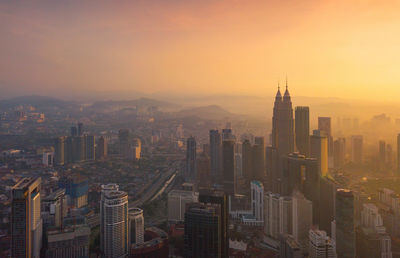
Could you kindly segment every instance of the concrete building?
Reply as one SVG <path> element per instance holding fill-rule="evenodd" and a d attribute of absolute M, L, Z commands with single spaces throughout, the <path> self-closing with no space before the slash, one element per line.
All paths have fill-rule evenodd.
<path fill-rule="evenodd" d="M 185 181 L 188 182 L 195 183 L 197 180 L 197 155 L 196 142 L 195 138 L 192 136 L 187 139 L 186 150 L 186 164 Z"/>
<path fill-rule="evenodd" d="M 313 130 L 313 134 L 310 138 L 310 157 L 318 159 L 320 175 L 324 176 L 327 175 L 328 171 L 328 138 L 318 130 Z"/>
<path fill-rule="evenodd" d="M 129 228 L 128 205 L 128 196 L 126 192 L 115 190 L 119 188 L 118 185 L 111 184 L 109 185 L 102 186 L 102 191 L 100 204 L 101 230 L 101 249 L 104 257 L 118 258 L 127 257 L 129 250 Z"/>
<path fill-rule="evenodd" d="M 361 164 L 363 160 L 363 136 L 361 135 L 353 135 L 351 138 L 351 158 L 352 162 L 357 164 Z"/>
<path fill-rule="evenodd" d="M 257 221 L 264 221 L 264 188 L 263 184 L 259 181 L 253 180 L 250 187 L 251 189 L 251 198 L 252 214 L 256 220 Z"/>
<path fill-rule="evenodd" d="M 301 250 L 306 251 L 308 244 L 308 237 L 309 231 L 312 227 L 313 219 L 312 202 L 304 197 L 300 192 L 295 192 L 292 197 L 292 224 L 293 226 L 292 235 L 294 239 L 300 246 Z"/>
<path fill-rule="evenodd" d="M 39 258 L 42 245 L 42 235 L 43 225 L 41 217 L 41 178 L 30 178 L 22 178 L 12 189 L 11 218 L 11 254 L 13 258 L 21 258 L 26 257 Z"/>
<path fill-rule="evenodd" d="M 221 135 L 218 130 L 210 130 L 210 156 L 211 170 L 210 172 L 211 176 L 214 180 L 219 179 L 222 175 L 222 139 Z"/>
<path fill-rule="evenodd" d="M 309 257 L 312 258 L 337 258 L 334 246 L 330 238 L 327 236 L 325 231 L 317 230 L 309 230 Z"/>
<path fill-rule="evenodd" d="M 269 192 L 264 195 L 264 217 L 265 215 L 264 224 L 264 232 L 266 235 L 278 240 L 280 235 L 285 234 L 292 234 L 292 197 L 285 197 Z"/>
<path fill-rule="evenodd" d="M 85 257 L 89 257 L 89 246 L 91 229 L 86 225 L 77 225 L 75 226 L 71 226 L 61 229 L 51 229 L 46 232 L 47 238 L 47 246 L 45 250 L 45 258 L 66 258 Z"/>
<path fill-rule="evenodd" d="M 334 168 L 338 169 L 343 167 L 345 163 L 346 146 L 346 142 L 345 138 L 338 138 L 338 139 L 334 141 L 333 146 L 334 165 Z"/>
<path fill-rule="evenodd" d="M 132 208 L 130 209 L 129 210 L 129 245 L 134 244 L 142 244 L 144 241 L 144 223 L 143 210 L 139 208 Z"/>
<path fill-rule="evenodd" d="M 168 221 L 172 223 L 180 223 L 184 221 L 184 217 L 186 206 L 187 204 L 192 203 L 198 202 L 198 193 L 192 191 L 178 190 L 173 190 L 168 193 Z"/>
<path fill-rule="evenodd" d="M 280 257 L 285 258 L 303 258 L 304 256 L 302 249 L 297 241 L 290 235 L 285 234 L 287 235 L 282 235 L 280 241 Z"/>
<path fill-rule="evenodd" d="M 338 257 L 349 258 L 355 257 L 355 230 L 354 207 L 354 196 L 351 190 L 345 189 L 338 189 L 336 193 L 336 207 L 335 211 L 336 233 L 336 238 L 335 240 L 336 244 L 336 248 Z"/>
<path fill-rule="evenodd" d="M 310 137 L 309 112 L 309 107 L 305 106 L 299 106 L 295 108 L 295 131 L 296 143 L 297 151 L 301 154 L 307 156 L 309 155 L 310 147 L 310 142 L 309 135 Z"/>
<path fill-rule="evenodd" d="M 235 140 L 233 139 L 227 139 L 223 141 L 223 179 L 224 191 L 228 194 L 232 195 L 236 193 L 237 189 L 236 190 L 236 186 L 235 163 L 235 153 L 234 149 L 235 145 Z"/>

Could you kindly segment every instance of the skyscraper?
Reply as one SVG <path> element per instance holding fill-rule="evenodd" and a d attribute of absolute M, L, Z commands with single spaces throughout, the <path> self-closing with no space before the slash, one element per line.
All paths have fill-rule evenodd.
<path fill-rule="evenodd" d="M 294 129 L 293 112 L 291 98 L 288 90 L 288 86 L 286 81 L 286 90 L 282 99 L 279 87 L 275 99 L 272 122 L 272 147 L 278 150 L 279 157 L 283 156 L 294 151 Z"/>
<path fill-rule="evenodd" d="M 55 160 L 55 164 L 60 165 L 64 165 L 65 161 L 65 137 L 59 137 L 55 139 Z"/>
<path fill-rule="evenodd" d="M 336 232 L 336 248 L 338 257 L 349 258 L 355 257 L 355 232 L 354 209 L 354 197 L 352 191 L 345 189 L 338 189 L 336 193 L 336 206 L 335 210 Z"/>
<path fill-rule="evenodd" d="M 98 140 L 96 151 L 96 159 L 101 159 L 105 157 L 107 157 L 108 153 L 108 140 L 103 136 L 101 136 Z"/>
<path fill-rule="evenodd" d="M 400 171 L 400 132 L 397 136 L 397 169 L 399 173 Z"/>
<path fill-rule="evenodd" d="M 263 184 L 259 181 L 255 180 L 252 180 L 250 186 L 251 184 L 251 202 L 253 215 L 257 222 L 258 221 L 264 221 L 264 188 Z"/>
<path fill-rule="evenodd" d="M 381 140 L 379 142 L 379 159 L 378 163 L 379 165 L 379 169 L 382 171 L 384 171 L 386 167 L 386 145 L 385 141 Z"/>
<path fill-rule="evenodd" d="M 23 258 L 27 257 L 38 258 L 40 257 L 40 250 L 42 246 L 42 225 L 40 201 L 41 199 L 41 178 L 22 178 L 12 189 L 11 220 L 11 255 L 15 258 Z"/>
<path fill-rule="evenodd" d="M 83 123 L 79 122 L 77 128 L 78 132 L 77 130 L 78 136 L 83 136 L 84 131 L 83 128 Z"/>
<path fill-rule="evenodd" d="M 267 148 L 267 161 L 266 170 L 269 183 L 269 188 L 274 192 L 280 192 L 280 185 L 282 170 L 282 158 L 289 153 L 294 152 L 294 125 L 292 104 L 286 81 L 286 90 L 282 99 L 279 87 L 275 99 L 273 111 L 271 140 L 272 146 Z"/>
<path fill-rule="evenodd" d="M 191 203 L 187 209 L 185 215 L 184 244 L 184 257 L 190 258 L 199 257 L 206 257 L 215 258 L 226 257 L 222 255 L 222 236 L 220 224 L 221 224 L 221 207 L 210 204 L 198 203 Z"/>
<path fill-rule="evenodd" d="M 262 182 L 264 182 L 265 178 L 265 150 L 264 137 L 255 137 L 255 143 L 253 147 L 252 156 L 252 162 L 253 178 Z"/>
<path fill-rule="evenodd" d="M 101 231 L 100 235 L 101 239 L 101 249 L 104 257 L 116 257 L 114 258 L 124 257 L 128 254 L 129 246 L 129 233 L 128 200 L 128 196 L 126 192 L 120 191 L 118 189 L 118 185 L 111 184 L 109 185 L 103 185 L 100 204 L 100 221 Z"/>
<path fill-rule="evenodd" d="M 254 179 L 253 175 L 253 171 L 252 166 L 253 166 L 252 153 L 252 148 L 251 144 L 249 140 L 244 140 L 243 144 L 242 145 L 242 172 L 247 182 L 249 182 L 253 179 Z"/>
<path fill-rule="evenodd" d="M 84 136 L 85 144 L 85 154 L 86 152 L 85 159 L 88 160 L 95 160 L 95 136 L 93 135 L 86 135 Z"/>
<path fill-rule="evenodd" d="M 294 238 L 299 244 L 302 250 L 306 250 L 308 243 L 308 235 L 309 231 L 312 227 L 313 219 L 312 208 L 312 201 L 308 200 L 299 192 L 295 192 L 292 197 L 292 220 L 293 230 L 292 234 Z"/>
<path fill-rule="evenodd" d="M 210 155 L 211 171 L 211 175 L 213 178 L 215 180 L 220 178 L 222 174 L 222 141 L 221 134 L 217 131 L 219 130 L 210 130 Z"/>
<path fill-rule="evenodd" d="M 185 257 L 228 257 L 229 246 L 228 227 L 228 210 L 227 195 L 221 192 L 206 191 L 208 192 L 201 192 L 199 198 L 200 206 L 194 204 L 194 210 L 185 213 Z"/>
<path fill-rule="evenodd" d="M 285 197 L 269 192 L 264 195 L 264 233 L 272 238 L 279 239 L 279 236 L 283 234 L 292 234 L 292 197 Z"/>
<path fill-rule="evenodd" d="M 233 139 L 228 139 L 223 141 L 223 181 L 224 189 L 226 193 L 232 195 L 236 193 L 236 185 L 235 164 L 235 153 L 234 149 L 235 145 L 235 140 Z"/>
<path fill-rule="evenodd" d="M 187 139 L 186 162 L 186 169 L 185 180 L 188 182 L 195 183 L 197 178 L 197 163 L 196 146 L 196 142 L 195 138 L 192 136 Z"/>
<path fill-rule="evenodd" d="M 336 254 L 334 246 L 331 240 L 327 235 L 325 231 L 317 230 L 309 230 L 309 257 L 312 258 L 336 258 Z"/>
<path fill-rule="evenodd" d="M 362 163 L 363 155 L 363 136 L 361 135 L 353 135 L 351 138 L 351 159 L 353 163 L 360 164 Z"/>
<path fill-rule="evenodd" d="M 345 162 L 345 142 L 346 144 L 345 138 L 338 138 L 338 139 L 334 141 L 334 146 L 333 150 L 334 154 L 334 166 L 337 170 L 337 168 L 342 168 Z"/>
<path fill-rule="evenodd" d="M 144 241 L 144 223 L 143 210 L 142 210 L 138 208 L 133 208 L 129 209 L 129 245 L 132 244 L 142 244 Z"/>
<path fill-rule="evenodd" d="M 309 137 L 310 133 L 309 124 L 309 107 L 305 106 L 299 106 L 295 108 L 295 129 L 296 145 L 298 152 L 304 155 L 308 156 L 309 154 L 310 146 Z"/>
<path fill-rule="evenodd" d="M 317 159 L 319 164 L 319 168 L 320 174 L 324 176 L 328 173 L 328 138 L 322 134 L 320 130 L 315 130 L 314 129 L 313 134 L 310 138 L 310 156 Z"/>

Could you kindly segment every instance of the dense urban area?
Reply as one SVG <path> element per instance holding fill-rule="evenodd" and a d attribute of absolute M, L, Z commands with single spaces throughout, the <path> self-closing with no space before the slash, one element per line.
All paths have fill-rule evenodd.
<path fill-rule="evenodd" d="M 272 118 L 258 119 L 235 115 L 215 106 L 179 110 L 173 103 L 143 98 L 130 101 L 103 101 L 90 104 L 64 101 L 40 96 L 21 97 L 0 101 L 0 178 L 0 253 L 2 257 L 311 257 L 380 257 L 385 258 L 400 257 L 400 198 L 399 194 L 400 152 L 400 134 L 390 132 L 400 131 L 400 120 L 383 114 L 374 115 L 369 120 L 361 121 L 355 117 L 318 117 L 315 125 L 311 122 L 313 113 L 308 106 L 293 106 L 287 85 L 283 97 L 279 88 L 274 103 Z"/>

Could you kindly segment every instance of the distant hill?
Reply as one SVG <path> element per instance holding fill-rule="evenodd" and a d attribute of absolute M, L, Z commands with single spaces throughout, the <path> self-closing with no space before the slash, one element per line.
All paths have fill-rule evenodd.
<path fill-rule="evenodd" d="M 122 100 L 114 101 L 116 100 L 104 101 L 98 101 L 93 103 L 89 108 L 93 110 L 105 112 L 110 112 L 123 109 L 132 108 L 138 108 L 157 107 L 162 110 L 172 111 L 177 110 L 180 106 L 169 102 L 163 101 L 147 98 L 138 98 L 140 99 L 128 100 Z"/>
<path fill-rule="evenodd" d="M 33 96 L 21 96 L 13 98 L 2 100 L 0 100 L 0 107 L 3 108 L 12 108 L 21 105 L 30 105 L 35 107 L 39 109 L 43 108 L 54 107 L 62 108 L 67 106 L 71 104 L 71 102 L 68 102 L 54 98 L 45 96 L 31 95 Z"/>
<path fill-rule="evenodd" d="M 209 106 L 204 106 L 186 109 L 170 114 L 174 117 L 180 118 L 185 117 L 193 117 L 191 116 L 198 117 L 204 119 L 217 120 L 227 118 L 238 118 L 242 116 L 230 112 L 217 105 L 207 105 Z"/>

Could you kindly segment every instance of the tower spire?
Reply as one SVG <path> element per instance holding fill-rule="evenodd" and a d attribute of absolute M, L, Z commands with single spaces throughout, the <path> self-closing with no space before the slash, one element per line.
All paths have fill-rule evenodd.
<path fill-rule="evenodd" d="M 288 90 L 288 79 L 286 74 L 286 90 Z"/>

